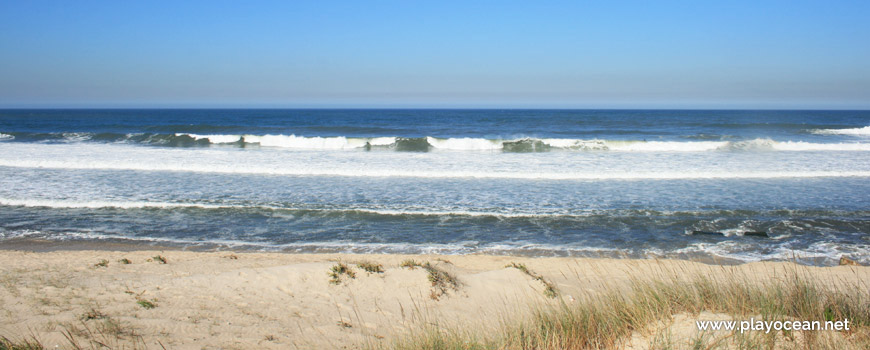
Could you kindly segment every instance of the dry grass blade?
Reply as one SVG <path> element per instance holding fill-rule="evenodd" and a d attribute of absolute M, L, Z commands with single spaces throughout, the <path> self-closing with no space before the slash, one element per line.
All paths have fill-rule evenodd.
<path fill-rule="evenodd" d="M 603 349 L 622 347 L 634 334 L 646 332 L 676 315 L 697 315 L 702 312 L 732 315 L 736 319 L 762 318 L 767 321 L 817 320 L 822 322 L 848 319 L 853 328 L 848 332 L 824 332 L 800 331 L 763 333 L 735 331 L 715 334 L 701 334 L 691 339 L 677 340 L 667 327 L 657 330 L 646 347 L 661 349 L 824 349 L 870 349 L 870 295 L 858 286 L 835 286 L 821 285 L 793 270 L 783 278 L 762 282 L 734 275 L 714 279 L 705 275 L 654 279 L 638 278 L 633 281 L 629 291 L 613 289 L 587 295 L 574 303 L 540 307 L 529 320 L 506 326 L 500 334 L 493 335 L 491 340 L 482 341 L 473 335 L 443 328 L 423 329 L 392 345 L 394 349 Z M 534 276 L 523 264 L 507 265 Z"/>
<path fill-rule="evenodd" d="M 528 269 L 525 264 L 520 264 L 513 262 L 505 266 L 507 268 L 515 268 L 519 270 L 527 275 L 540 282 L 544 285 L 544 295 L 551 298 L 555 298 L 558 296 L 558 292 L 554 284 L 546 279 L 541 275 L 535 273 Z"/>

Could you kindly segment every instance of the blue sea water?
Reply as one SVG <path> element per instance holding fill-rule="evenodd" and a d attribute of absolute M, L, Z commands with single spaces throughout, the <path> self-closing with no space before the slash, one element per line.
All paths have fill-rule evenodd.
<path fill-rule="evenodd" d="M 870 111 L 523 110 L 0 110 L 0 245 L 31 240 L 110 242 L 301 252 L 478 253 L 547 256 L 662 257 L 723 259 L 739 261 L 798 259 L 813 264 L 832 264 L 842 255 L 870 264 Z M 745 233 L 764 232 L 764 237 Z"/>

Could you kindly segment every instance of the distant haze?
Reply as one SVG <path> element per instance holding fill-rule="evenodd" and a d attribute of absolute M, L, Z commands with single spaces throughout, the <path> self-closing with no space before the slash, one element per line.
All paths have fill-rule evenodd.
<path fill-rule="evenodd" d="M 870 2 L 864 1 L 650 1 L 576 1 L 554 2 L 502 1 L 368 1 L 346 2 L 296 1 L 146 1 L 3 1 L 0 5 L 0 107 L 482 107 L 553 108 L 779 108 L 870 109 Z"/>

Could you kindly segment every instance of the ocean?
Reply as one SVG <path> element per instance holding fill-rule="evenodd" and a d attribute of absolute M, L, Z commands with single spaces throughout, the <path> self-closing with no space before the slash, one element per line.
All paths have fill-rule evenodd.
<path fill-rule="evenodd" d="M 812 265 L 833 265 L 843 255 L 868 265 L 870 257 L 870 111 L 592 110 L 453 110 L 420 109 L 306 110 L 249 109 L 31 110 L 0 110 L 0 247 L 32 241 L 119 243 L 199 249 L 222 249 L 307 252 L 484 254 L 699 259 L 738 262 L 792 259 Z"/>

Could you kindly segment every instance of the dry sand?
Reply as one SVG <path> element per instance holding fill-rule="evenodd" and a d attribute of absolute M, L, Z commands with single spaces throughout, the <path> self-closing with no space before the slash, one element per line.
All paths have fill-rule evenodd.
<path fill-rule="evenodd" d="M 532 306 L 561 301 L 568 303 L 608 286 L 618 288 L 627 286 L 632 276 L 644 277 L 737 272 L 761 280 L 781 277 L 787 269 L 801 269 L 815 278 L 850 282 L 868 281 L 870 267 L 809 267 L 786 263 L 753 263 L 733 266 L 711 265 L 685 261 L 661 260 L 537 258 L 468 255 L 457 256 L 350 255 L 163 251 L 68 251 L 34 252 L 0 250 L 0 335 L 13 339 L 34 335 L 48 348 L 68 346 L 64 331 L 79 339 L 96 338 L 115 346 L 180 349 L 223 348 L 272 348 L 276 349 L 357 348 L 388 342 L 423 324 L 433 323 L 485 333 L 525 317 Z M 398 267 L 406 258 L 429 263 L 456 276 L 461 285 L 441 296 L 431 285 L 426 270 Z M 556 285 L 559 295 L 556 300 L 544 296 L 544 285 L 517 269 L 504 267 L 511 262 L 522 263 Z M 338 260 L 346 263 L 354 269 L 357 278 L 344 278 L 340 284 L 331 284 L 328 273 Z M 384 265 L 385 273 L 368 273 L 352 264 L 365 261 Z M 153 259 L 158 255 L 168 259 L 165 265 Z M 139 301 L 152 302 L 156 307 L 147 309 Z M 107 267 L 94 266 L 104 259 L 108 261 Z M 129 259 L 132 264 L 121 264 L 120 259 Z"/>

